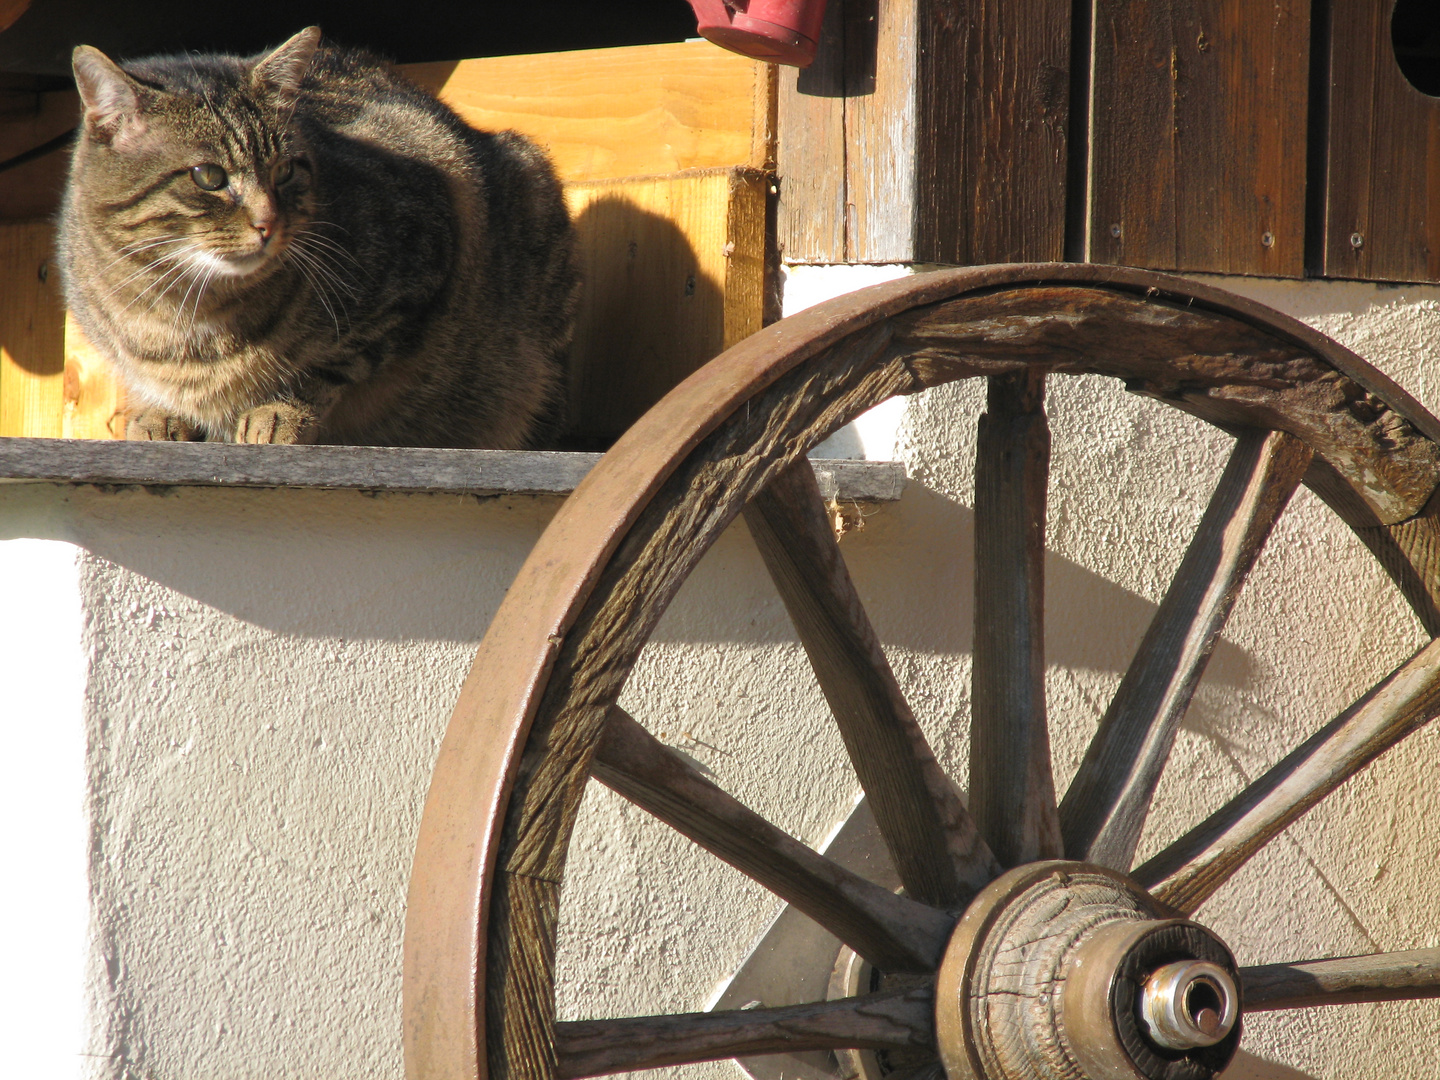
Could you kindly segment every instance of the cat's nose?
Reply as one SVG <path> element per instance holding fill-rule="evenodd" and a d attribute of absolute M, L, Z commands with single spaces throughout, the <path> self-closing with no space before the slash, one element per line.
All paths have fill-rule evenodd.
<path fill-rule="evenodd" d="M 269 217 L 265 217 L 252 220 L 252 225 L 259 234 L 262 243 L 268 243 L 275 231 L 276 227 L 276 219 Z"/>

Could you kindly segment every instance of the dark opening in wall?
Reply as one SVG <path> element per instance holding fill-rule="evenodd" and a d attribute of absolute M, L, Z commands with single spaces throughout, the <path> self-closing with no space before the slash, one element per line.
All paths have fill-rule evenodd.
<path fill-rule="evenodd" d="M 1401 71 L 1413 87 L 1430 96 L 1440 96 L 1440 4 L 1435 0 L 1397 0 L 1391 20 L 1391 35 L 1394 52 Z"/>

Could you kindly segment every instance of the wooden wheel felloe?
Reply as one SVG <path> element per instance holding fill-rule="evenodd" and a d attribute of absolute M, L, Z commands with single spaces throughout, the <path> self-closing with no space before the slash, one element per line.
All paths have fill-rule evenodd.
<path fill-rule="evenodd" d="M 1382 563 L 1431 636 L 1440 633 L 1440 511 L 1430 501 L 1440 477 L 1440 423 L 1360 358 L 1290 319 L 1215 290 L 1152 273 L 1088 266 L 981 267 L 917 276 L 825 304 L 754 335 L 687 380 L 623 437 L 559 512 L 522 570 L 481 646 L 443 743 L 423 821 L 410 889 L 405 958 L 406 1071 L 414 1080 L 551 1080 L 781 1050 L 871 1047 L 903 1052 L 920 1073 L 990 1080 L 1074 1076 L 1201 1080 L 1224 1066 L 1249 1010 L 1440 995 L 1440 950 L 1235 970 L 1224 943 L 1186 917 L 1286 826 L 1440 710 L 1440 645 L 1432 642 L 1221 809 L 1138 868 L 1131 863 L 1176 731 L 1240 588 L 1292 493 L 1304 482 L 1338 512 Z M 875 993 L 775 1009 L 556 1024 L 553 969 L 560 883 L 582 789 L 591 774 L 811 916 L 886 975 Z M 1069 788 L 1059 800 L 1051 777 L 1043 678 L 1043 561 L 1049 446 L 1043 395 L 1051 374 L 1107 374 L 1234 434 L 1235 448 L 1186 555 Z M 742 512 L 795 625 L 905 889 L 900 896 L 868 883 L 788 837 L 725 793 L 615 705 L 627 675 L 669 601 L 718 534 Z M 975 628 L 969 810 L 937 763 L 901 692 L 840 557 L 804 453 L 852 417 L 891 396 L 976 376 L 989 380 L 976 463 Z M 1005 961 L 1022 942 L 1050 934 L 1060 944 L 1019 971 Z M 1062 927 L 1036 897 L 1056 892 L 1081 918 Z"/>

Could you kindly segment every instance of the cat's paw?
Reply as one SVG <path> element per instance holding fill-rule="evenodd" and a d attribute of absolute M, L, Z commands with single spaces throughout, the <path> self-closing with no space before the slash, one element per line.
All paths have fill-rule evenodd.
<path fill-rule="evenodd" d="M 235 428 L 235 443 L 286 444 L 307 442 L 314 429 L 316 417 L 314 412 L 297 403 L 291 402 L 271 402 L 253 408 L 240 415 Z"/>
<path fill-rule="evenodd" d="M 125 418 L 125 439 L 132 441 L 195 441 L 202 437 L 198 428 L 185 419 L 171 415 L 160 409 L 147 409 L 137 413 L 128 413 Z"/>

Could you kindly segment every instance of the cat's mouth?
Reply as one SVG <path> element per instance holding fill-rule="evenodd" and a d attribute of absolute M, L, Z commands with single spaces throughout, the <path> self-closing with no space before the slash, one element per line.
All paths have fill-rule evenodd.
<path fill-rule="evenodd" d="M 254 250 L 225 252 L 201 251 L 197 253 L 198 258 L 205 268 L 220 275 L 237 278 L 248 277 L 272 262 L 279 254 L 285 244 L 277 237 L 262 247 Z"/>

